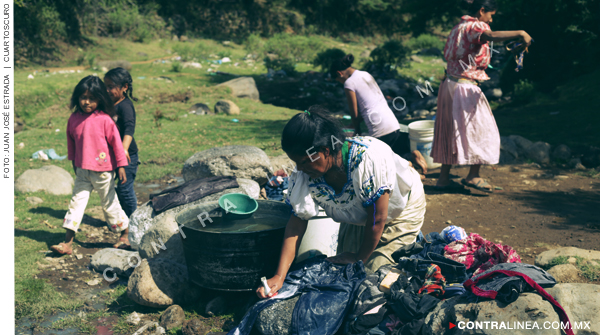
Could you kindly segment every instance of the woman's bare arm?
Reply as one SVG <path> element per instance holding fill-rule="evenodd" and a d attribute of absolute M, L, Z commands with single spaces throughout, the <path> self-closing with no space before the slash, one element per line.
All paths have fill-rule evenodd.
<path fill-rule="evenodd" d="M 526 46 L 530 46 L 532 38 L 526 32 L 522 30 L 516 31 L 494 31 L 488 30 L 483 32 L 480 38 L 481 42 L 501 42 L 513 39 L 520 39 L 525 42 Z"/>

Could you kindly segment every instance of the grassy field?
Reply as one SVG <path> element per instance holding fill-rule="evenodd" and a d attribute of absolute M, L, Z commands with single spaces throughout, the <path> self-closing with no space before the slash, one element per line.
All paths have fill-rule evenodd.
<path fill-rule="evenodd" d="M 215 88 L 216 84 L 232 78 L 228 76 L 209 74 L 208 69 L 240 75 L 254 76 L 258 81 L 266 70 L 262 62 L 248 63 L 242 59 L 247 53 L 242 46 L 231 43 L 228 47 L 217 41 L 201 40 L 185 43 L 162 40 L 144 44 L 108 39 L 94 39 L 86 50 L 64 48 L 62 66 L 88 65 L 91 61 L 122 59 L 142 63 L 133 65 L 134 96 L 140 99 L 135 104 L 137 116 L 136 140 L 140 149 L 141 164 L 136 181 L 143 183 L 179 173 L 185 160 L 195 153 L 212 147 L 237 144 L 252 145 L 260 148 L 270 155 L 282 155 L 279 138 L 283 125 L 298 111 L 233 97 L 227 88 Z M 43 262 L 44 253 L 50 245 L 61 242 L 65 234 L 61 226 L 70 196 L 52 196 L 44 193 L 28 194 L 15 193 L 15 259 L 16 317 L 40 318 L 56 310 L 72 310 L 81 306 L 81 302 L 59 293 L 50 285 L 35 276 L 38 271 L 37 262 Z M 15 135 L 15 178 L 26 170 L 52 164 L 62 167 L 74 175 L 69 161 L 44 162 L 30 159 L 33 153 L 42 149 L 54 148 L 59 155 L 67 155 L 65 128 L 71 111 L 67 108 L 72 90 L 80 79 L 91 74 L 104 75 L 100 70 L 86 69 L 73 73 L 43 72 L 47 68 L 33 66 L 16 70 L 16 114 L 25 124 L 24 130 Z M 600 116 L 595 109 L 599 98 L 595 93 L 598 86 L 597 73 L 591 73 L 558 89 L 555 97 L 537 96 L 530 104 L 522 106 L 504 105 L 494 112 L 502 135 L 519 134 L 533 140 L 543 140 L 554 145 L 564 143 L 573 147 L 594 145 L 600 147 L 600 139 L 597 135 Z M 173 50 L 183 46 L 205 50 L 208 60 L 201 60 L 202 69 L 187 68 L 175 73 L 173 63 L 154 63 L 146 61 L 174 55 Z M 203 116 L 189 115 L 188 111 L 194 103 L 205 103 L 212 108 L 219 99 L 231 99 L 241 108 L 241 114 L 234 117 L 240 122 L 232 122 L 233 116 L 219 115 Z M 434 85 L 443 74 L 443 65 L 432 63 L 430 58 L 423 57 L 427 62 L 400 69 L 400 74 L 414 80 L 434 78 Z M 355 43 L 345 43 L 320 36 L 327 47 L 336 47 L 358 55 L 371 46 Z M 25 199 L 29 196 L 37 196 L 44 200 L 44 204 L 32 206 Z M 233 61 L 216 67 L 211 61 L 225 55 Z M 295 68 L 300 72 L 316 69 L 310 64 L 301 63 Z M 115 299 L 124 299 L 124 287 L 113 293 Z M 89 207 L 99 205 L 98 196 L 92 196 Z M 32 73 L 35 79 L 26 79 Z"/>

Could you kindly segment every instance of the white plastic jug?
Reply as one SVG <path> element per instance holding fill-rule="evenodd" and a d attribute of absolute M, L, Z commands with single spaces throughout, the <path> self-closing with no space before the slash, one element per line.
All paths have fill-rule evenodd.
<path fill-rule="evenodd" d="M 337 252 L 337 248 L 339 228 L 340 224 L 327 216 L 324 211 L 320 209 L 319 215 L 309 220 L 306 232 L 305 233 L 301 242 L 295 262 L 299 262 L 319 255 L 334 256 Z"/>
<path fill-rule="evenodd" d="M 409 124 L 409 133 L 410 145 L 411 151 L 417 150 L 421 152 L 427 163 L 428 170 L 429 169 L 439 168 L 442 165 L 438 163 L 434 163 L 430 155 L 432 147 L 434 135 L 434 129 L 435 121 L 431 120 L 426 120 L 424 121 L 417 121 Z"/>

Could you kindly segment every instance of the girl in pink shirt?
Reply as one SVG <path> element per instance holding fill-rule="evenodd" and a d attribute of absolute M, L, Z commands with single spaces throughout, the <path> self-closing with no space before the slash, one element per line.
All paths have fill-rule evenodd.
<path fill-rule="evenodd" d="M 497 5 L 495 0 L 468 0 L 469 14 L 462 17 L 460 23 L 453 28 L 447 40 L 444 52 L 447 63 L 446 77 L 438 91 L 438 110 L 435 123 L 434 140 L 431 155 L 434 161 L 443 164 L 436 187 L 439 191 L 463 187 L 450 179 L 450 170 L 453 165 L 470 165 L 469 175 L 460 182 L 464 185 L 489 193 L 493 192 L 491 185 L 480 177 L 479 172 L 482 164 L 498 164 L 500 152 L 500 135 L 489 104 L 477 83 L 489 79 L 485 71 L 488 67 L 491 57 L 489 42 L 498 42 L 517 39 L 522 42 L 521 48 L 527 48 L 533 39 L 524 31 L 491 31 L 489 24 L 492 22 L 492 16 L 496 13 Z"/>
<path fill-rule="evenodd" d="M 71 254 L 73 238 L 81 222 L 91 191 L 96 190 L 100 197 L 105 219 L 110 230 L 121 234 L 118 244 L 128 244 L 128 218 L 121 207 L 115 192 L 115 169 L 123 183 L 127 182 L 124 168 L 128 163 L 117 127 L 112 118 L 115 112 L 111 99 L 103 82 L 97 76 L 89 76 L 82 79 L 75 88 L 71 100 L 71 107 L 74 111 L 68 121 L 67 129 L 68 151 L 68 159 L 72 161 L 76 176 L 73 195 L 62 226 L 67 230 L 64 242 L 50 248 L 58 254 Z"/>

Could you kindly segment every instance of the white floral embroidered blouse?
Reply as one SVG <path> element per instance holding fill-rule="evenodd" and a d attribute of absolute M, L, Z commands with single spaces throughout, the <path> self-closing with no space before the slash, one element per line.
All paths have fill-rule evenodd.
<path fill-rule="evenodd" d="M 284 201 L 292 207 L 293 214 L 304 220 L 308 220 L 317 215 L 319 211 L 319 206 L 324 209 L 327 215 L 336 221 L 356 225 L 365 225 L 367 221 L 367 207 L 371 206 L 386 190 L 390 191 L 387 224 L 399 216 L 406 206 L 409 193 L 413 185 L 408 161 L 395 154 L 387 144 L 373 137 L 354 137 L 346 140 L 351 143 L 346 169 L 348 176 L 348 180 L 340 193 L 336 193 L 325 181 L 323 177 L 313 179 L 303 172 L 294 170 L 290 177 L 288 192 Z"/>

